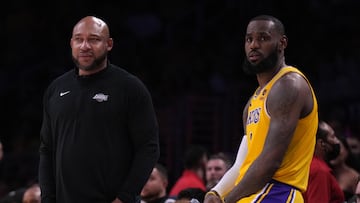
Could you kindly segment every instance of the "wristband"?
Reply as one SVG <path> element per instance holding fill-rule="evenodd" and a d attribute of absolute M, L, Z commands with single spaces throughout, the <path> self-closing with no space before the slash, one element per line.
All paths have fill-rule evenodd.
<path fill-rule="evenodd" d="M 205 197 L 209 195 L 214 195 L 218 197 L 221 201 L 223 203 L 225 203 L 223 198 L 222 198 L 216 190 L 212 190 L 208 191 L 205 195 Z"/>

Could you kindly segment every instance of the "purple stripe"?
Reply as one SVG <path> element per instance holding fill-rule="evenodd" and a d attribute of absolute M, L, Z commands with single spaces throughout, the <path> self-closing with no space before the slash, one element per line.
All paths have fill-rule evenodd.
<path fill-rule="evenodd" d="M 259 202 L 259 199 L 261 199 L 269 188 L 270 187 L 273 185 L 269 183 L 267 184 L 266 185 L 262 191 L 256 198 L 254 202 L 257 203 Z"/>
<path fill-rule="evenodd" d="M 294 189 L 294 188 L 288 185 L 277 182 L 273 182 L 273 185 L 268 194 L 266 194 L 265 198 L 258 202 L 261 203 L 286 203 L 286 202 L 289 198 L 290 193 L 291 195 L 291 190 Z M 293 198 L 294 192 L 293 193 L 291 199 Z M 256 200 L 255 202 L 257 202 Z"/>

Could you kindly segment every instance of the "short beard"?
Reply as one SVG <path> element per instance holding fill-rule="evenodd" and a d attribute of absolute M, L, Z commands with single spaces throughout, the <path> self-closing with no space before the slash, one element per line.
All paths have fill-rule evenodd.
<path fill-rule="evenodd" d="M 98 69 L 100 66 L 104 61 L 106 58 L 107 54 L 105 51 L 105 53 L 96 58 L 95 59 L 93 63 L 88 66 L 81 66 L 79 62 L 76 58 L 72 57 L 73 61 L 78 68 L 85 71 L 89 71 Z"/>
<path fill-rule="evenodd" d="M 266 58 L 257 64 L 251 64 L 245 56 L 245 59 L 242 67 L 244 72 L 250 75 L 253 75 L 265 72 L 273 68 L 277 65 L 278 60 L 278 56 L 277 47 L 275 47 L 275 48 L 271 54 Z"/>
<path fill-rule="evenodd" d="M 327 152 L 326 156 L 325 160 L 326 158 L 326 162 L 327 160 L 328 162 L 335 159 L 339 156 L 340 152 L 340 144 L 332 144 L 333 148 L 330 152 Z"/>

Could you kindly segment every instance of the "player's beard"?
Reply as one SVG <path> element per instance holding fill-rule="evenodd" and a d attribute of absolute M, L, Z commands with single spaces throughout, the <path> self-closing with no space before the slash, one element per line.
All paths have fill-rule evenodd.
<path fill-rule="evenodd" d="M 87 66 L 82 66 L 79 62 L 79 60 L 74 57 L 72 57 L 73 60 L 76 66 L 80 69 L 86 71 L 96 70 L 96 69 L 100 68 L 100 65 L 104 62 L 105 58 L 106 60 L 107 52 L 104 52 L 103 54 L 96 58 L 95 59 L 93 63 Z"/>
<path fill-rule="evenodd" d="M 245 56 L 245 59 L 242 67 L 244 72 L 250 75 L 253 75 L 265 72 L 273 68 L 277 65 L 278 59 L 278 52 L 277 45 L 267 58 L 265 58 L 257 64 L 252 64 Z"/>

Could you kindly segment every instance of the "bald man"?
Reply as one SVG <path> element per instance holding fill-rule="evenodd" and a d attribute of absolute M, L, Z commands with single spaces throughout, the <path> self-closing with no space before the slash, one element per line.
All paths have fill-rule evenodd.
<path fill-rule="evenodd" d="M 121 68 L 110 63 L 107 56 L 113 47 L 113 40 L 110 36 L 109 26 L 101 19 L 93 16 L 88 16 L 83 18 L 74 26 L 70 43 L 74 63 L 75 67 L 53 81 L 44 93 L 43 106 L 43 121 L 40 136 L 40 151 L 39 180 L 41 191 L 42 203 L 73 203 L 78 202 L 95 203 L 125 203 L 136 202 L 140 200 L 140 193 L 159 157 L 158 126 L 150 93 L 143 83 L 135 76 Z"/>
<path fill-rule="evenodd" d="M 41 193 L 40 188 L 38 184 L 35 184 L 26 189 L 23 196 L 22 203 L 41 203 Z"/>

